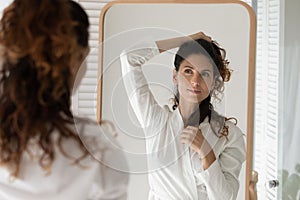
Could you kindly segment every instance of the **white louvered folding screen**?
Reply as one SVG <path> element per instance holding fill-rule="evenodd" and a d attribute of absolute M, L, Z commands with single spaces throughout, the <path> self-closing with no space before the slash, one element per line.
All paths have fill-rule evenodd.
<path fill-rule="evenodd" d="M 252 0 L 241 0 L 244 2 L 251 6 L 252 6 Z"/>
<path fill-rule="evenodd" d="M 279 59 L 280 55 L 279 48 L 280 12 L 280 0 L 257 0 L 257 46 L 256 69 L 256 86 L 255 109 L 255 134 L 254 163 L 254 170 L 258 171 L 259 175 L 259 181 L 257 185 L 258 199 L 274 200 L 277 199 L 277 188 L 269 188 L 266 184 L 270 180 L 274 180 L 278 179 L 278 112 L 279 90 Z"/>
<path fill-rule="evenodd" d="M 259 180 L 257 187 L 258 199 L 274 200 L 277 199 L 277 188 L 269 188 L 267 183 L 271 180 L 278 180 L 278 167 L 279 159 L 278 154 L 279 136 L 278 132 L 279 106 L 279 63 L 280 53 L 279 49 L 280 35 L 280 0 L 245 0 L 243 1 L 253 6 L 256 10 L 257 18 L 257 26 L 256 73 L 255 106 L 255 119 L 254 142 L 254 154 L 253 158 L 254 168 L 259 174 Z"/>
<path fill-rule="evenodd" d="M 85 77 L 84 77 L 80 86 L 77 91 L 73 96 L 72 100 L 74 113 L 80 115 L 84 115 L 94 119 L 96 119 L 97 94 L 98 74 L 98 51 L 99 39 L 98 41 L 99 33 L 99 25 L 100 13 L 102 9 L 110 0 L 75 0 L 79 2 L 86 11 L 89 17 L 90 25 L 90 36 L 89 43 L 91 50 L 87 59 L 87 63 L 88 67 Z"/>

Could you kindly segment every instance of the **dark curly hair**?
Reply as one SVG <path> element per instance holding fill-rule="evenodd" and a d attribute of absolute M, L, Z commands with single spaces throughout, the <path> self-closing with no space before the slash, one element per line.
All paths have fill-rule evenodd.
<path fill-rule="evenodd" d="M 191 40 L 182 44 L 179 48 L 175 56 L 174 62 L 175 70 L 179 71 L 180 64 L 189 56 L 193 54 L 198 54 L 207 56 L 211 61 L 213 65 L 214 87 L 210 95 L 199 104 L 199 109 L 200 113 L 199 124 L 204 121 L 204 119 L 208 116 L 210 121 L 213 108 L 211 101 L 212 95 L 216 99 L 220 100 L 222 94 L 224 90 L 224 82 L 230 81 L 231 71 L 228 67 L 229 63 L 226 57 L 226 53 L 225 49 L 221 48 L 219 44 L 214 41 L 209 41 L 202 39 L 198 39 L 196 40 Z M 174 110 L 176 109 L 179 103 L 179 96 L 178 91 L 175 95 L 173 109 Z M 228 132 L 224 129 L 221 134 L 227 136 Z"/>
<path fill-rule="evenodd" d="M 49 170 L 55 158 L 54 146 L 57 145 L 62 153 L 67 156 L 62 147 L 62 141 L 67 138 L 73 138 L 82 150 L 82 156 L 74 158 L 76 163 L 88 154 L 77 133 L 73 131 L 70 127 L 74 122 L 70 106 L 71 88 L 70 60 L 80 57 L 80 52 L 88 46 L 88 29 L 89 25 L 88 18 L 84 10 L 75 2 L 68 0 L 16 0 L 4 10 L 0 28 L 0 53 L 2 64 L 0 75 L 0 165 L 6 166 L 14 177 L 18 176 L 20 162 L 23 152 L 28 152 L 29 140 L 36 139 L 40 148 L 43 152 L 39 159 L 40 166 L 45 170 Z M 55 132 L 59 133 L 57 144 L 51 139 Z"/>

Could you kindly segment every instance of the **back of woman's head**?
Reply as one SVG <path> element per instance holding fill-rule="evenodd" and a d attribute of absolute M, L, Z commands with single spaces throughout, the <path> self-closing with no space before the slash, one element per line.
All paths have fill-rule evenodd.
<path fill-rule="evenodd" d="M 73 59 L 78 60 L 83 49 L 88 46 L 88 28 L 89 24 L 87 16 L 83 9 L 75 2 L 68 0 L 15 0 L 4 12 L 1 20 L 0 31 L 0 38 L 2 66 L 0 76 L 0 163 L 12 167 L 13 175 L 17 175 L 19 168 L 20 159 L 23 152 L 27 150 L 28 141 L 33 138 L 37 138 L 40 146 L 44 153 L 40 158 L 40 165 L 45 168 L 49 167 L 54 159 L 54 149 L 51 137 L 54 130 L 57 130 L 60 134 L 59 142 L 63 137 L 73 137 L 82 146 L 78 136 L 69 129 L 68 124 L 73 124 L 73 117 L 70 107 L 71 84 L 70 64 Z"/>
<path fill-rule="evenodd" d="M 77 43 L 81 46 L 84 47 L 88 47 L 88 41 L 89 35 L 88 31 L 89 23 L 88 17 L 86 13 L 81 6 L 77 3 L 73 1 L 69 1 L 71 5 L 71 20 L 72 18 L 73 22 L 76 22 L 76 26 L 74 28 L 77 39 Z"/>

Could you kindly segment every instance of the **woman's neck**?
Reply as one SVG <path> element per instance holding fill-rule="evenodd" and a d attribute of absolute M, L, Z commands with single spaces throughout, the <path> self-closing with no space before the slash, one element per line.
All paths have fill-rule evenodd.
<path fill-rule="evenodd" d="M 195 103 L 180 101 L 178 107 L 184 123 L 184 126 L 186 126 L 192 114 L 199 108 L 199 104 Z"/>

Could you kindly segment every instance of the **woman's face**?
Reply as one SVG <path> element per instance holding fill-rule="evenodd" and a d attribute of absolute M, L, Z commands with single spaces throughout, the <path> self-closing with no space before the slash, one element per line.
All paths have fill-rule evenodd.
<path fill-rule="evenodd" d="M 186 101 L 191 103 L 195 103 L 199 104 L 206 98 L 207 98 L 210 92 L 213 87 L 214 80 L 213 71 L 213 66 L 208 57 L 204 55 L 200 54 L 192 54 L 180 63 L 178 72 L 174 69 L 173 80 L 176 86 L 177 85 L 180 98 L 180 101 Z"/>

